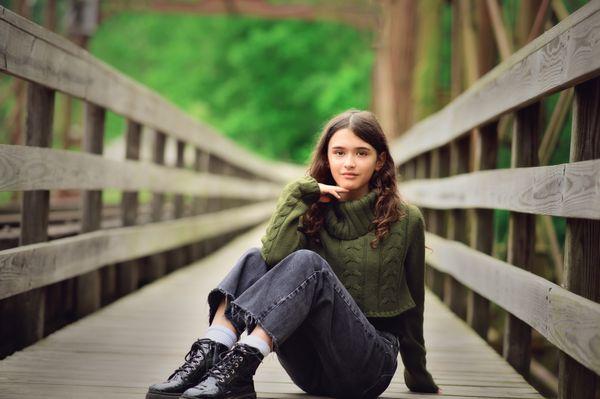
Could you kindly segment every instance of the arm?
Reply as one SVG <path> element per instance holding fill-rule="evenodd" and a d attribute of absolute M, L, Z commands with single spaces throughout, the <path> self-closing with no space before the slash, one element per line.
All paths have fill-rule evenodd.
<path fill-rule="evenodd" d="M 284 188 L 277 202 L 276 208 L 270 219 L 266 230 L 266 234 L 261 238 L 262 245 L 261 254 L 269 268 L 275 265 L 292 252 L 305 246 L 306 242 L 306 238 L 303 233 L 298 230 L 300 216 L 302 216 L 309 208 L 311 204 L 318 201 L 320 196 L 320 188 L 317 181 L 311 176 L 304 176 L 287 184 Z"/>
<path fill-rule="evenodd" d="M 405 383 L 411 391 L 419 392 L 434 393 L 438 392 L 438 388 L 426 367 L 426 353 L 423 334 L 424 290 L 425 246 L 424 237 L 425 225 L 422 213 L 416 206 L 409 205 L 409 223 L 410 229 L 409 243 L 405 263 L 405 270 L 408 287 L 416 306 L 401 314 L 400 353 L 405 366 L 404 375 Z"/>

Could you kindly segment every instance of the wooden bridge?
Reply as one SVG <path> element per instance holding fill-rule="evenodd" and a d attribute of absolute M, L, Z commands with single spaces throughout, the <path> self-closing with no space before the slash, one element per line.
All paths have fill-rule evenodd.
<path fill-rule="evenodd" d="M 0 6 L 0 70 L 28 82 L 26 140 L 23 146 L 0 144 L 0 186 L 3 191 L 22 191 L 22 206 L 16 221 L 14 209 L 0 215 L 6 235 L 17 233 L 19 240 L 5 240 L 0 255 L 0 350 L 5 357 L 0 363 L 0 398 L 142 397 L 150 384 L 163 378 L 180 364 L 192 341 L 205 331 L 207 319 L 206 295 L 247 247 L 257 245 L 283 185 L 304 172 L 295 165 L 266 162 L 189 117 L 155 93 L 119 73 L 69 41 Z M 427 282 L 425 328 L 428 367 L 447 398 L 542 398 L 528 382 L 532 368 L 530 354 L 532 329 L 560 349 L 559 398 L 592 398 L 597 395 L 600 360 L 600 103 L 600 1 L 592 1 L 497 66 L 437 114 L 424 119 L 391 144 L 401 178 L 400 193 L 425 211 L 427 227 Z M 540 99 L 558 91 L 574 98 L 570 163 L 546 166 L 540 118 Z M 535 243 L 534 215 L 566 217 L 566 232 L 563 286 L 529 272 Z M 55 92 L 61 92 L 86 102 L 84 152 L 51 149 Z M 260 398 L 308 397 L 292 384 L 272 354 L 259 369 L 256 379 Z M 111 112 L 127 118 L 126 158 L 119 162 L 102 157 L 105 113 Z M 492 256 L 493 231 L 492 219 L 495 208 L 511 211 L 507 262 Z M 514 115 L 511 168 L 495 170 L 500 116 Z M 491 302 L 507 311 L 502 357 L 487 344 Z M 59 209 L 50 200 L 50 190 L 83 190 L 81 210 Z M 409 392 L 402 381 L 402 364 L 383 398 L 412 398 L 424 396 Z M 102 190 L 123 190 L 120 207 L 102 206 Z M 139 160 L 140 142 L 153 138 L 153 162 Z M 175 140 L 176 163 L 165 165 L 166 140 Z M 152 192 L 151 206 L 140 205 L 140 192 Z"/>

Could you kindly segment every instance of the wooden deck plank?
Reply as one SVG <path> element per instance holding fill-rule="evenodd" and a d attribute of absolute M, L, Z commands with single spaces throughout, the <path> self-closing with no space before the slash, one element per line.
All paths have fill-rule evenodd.
<path fill-rule="evenodd" d="M 263 224 L 246 233 L 194 265 L 177 271 L 52 334 L 34 345 L 14 354 L 0 362 L 0 399 L 10 399 L 35 397 L 54 398 L 143 398 L 149 385 L 162 380 L 183 362 L 183 357 L 194 340 L 203 334 L 207 326 L 208 307 L 205 294 L 219 282 L 242 253 L 252 246 L 260 246 L 260 238 L 267 226 Z M 425 340 L 428 351 L 428 367 L 444 394 L 431 396 L 438 398 L 543 398 L 492 349 L 463 322 L 452 314 L 432 293 L 426 292 Z M 255 384 L 260 398 L 318 398 L 304 394 L 291 381 L 273 354 L 264 360 L 255 377 Z M 411 393 L 404 384 L 402 363 L 399 358 L 399 367 L 383 398 L 420 398 L 425 395 Z"/>

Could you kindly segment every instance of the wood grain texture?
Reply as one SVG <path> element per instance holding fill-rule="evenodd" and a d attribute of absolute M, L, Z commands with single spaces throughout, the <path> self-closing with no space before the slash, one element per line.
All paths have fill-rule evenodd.
<path fill-rule="evenodd" d="M 174 272 L 103 309 L 61 330 L 32 346 L 0 362 L 0 398 L 35 397 L 54 399 L 69 397 L 102 398 L 143 398 L 150 384 L 162 381 L 175 369 L 183 363 L 183 358 L 195 339 L 202 336 L 207 327 L 208 313 L 206 295 L 226 274 L 237 259 L 250 247 L 258 246 L 267 224 L 261 224 L 189 267 Z M 433 376 L 444 392 L 430 397 L 445 399 L 461 397 L 484 398 L 542 398 L 505 361 L 464 323 L 445 308 L 435 296 L 426 290 L 424 332 L 427 351 L 427 365 Z M 290 379 L 279 364 L 276 354 L 270 354 L 260 365 L 254 379 L 259 398 L 279 398 L 316 399 L 317 397 L 304 394 Z M 416 399 L 430 396 L 410 392 L 404 383 L 401 357 L 391 384 L 381 398 L 405 398 Z"/>
<path fill-rule="evenodd" d="M 82 274 L 107 264 L 133 259 L 163 251 L 186 244 L 220 236 L 228 232 L 257 224 L 268 218 L 274 210 L 274 201 L 260 203 L 202 215 L 174 220 L 93 232 L 56 240 L 51 242 L 28 245 L 6 250 L 0 252 L 0 299 Z"/>
<path fill-rule="evenodd" d="M 518 212 L 600 220 L 600 159 L 596 159 L 549 166 L 527 167 L 473 172 L 441 179 L 417 180 L 399 184 L 399 190 L 404 197 L 418 205 L 437 209 L 470 208 L 504 209 Z"/>
<path fill-rule="evenodd" d="M 477 251 L 461 243 L 445 239 L 430 233 L 426 233 L 426 245 L 433 249 L 426 252 L 427 262 L 441 271 L 451 274 L 464 284 L 497 304 L 534 328 L 552 343 L 595 372 L 600 374 L 600 304 L 575 294 L 539 276 Z"/>
<path fill-rule="evenodd" d="M 127 160 L 121 161 L 106 159 L 101 156 L 71 151 L 0 144 L 0 190 L 4 191 L 70 189 L 81 189 L 88 190 L 112 188 L 131 191 L 144 190 L 188 194 L 198 196 L 218 196 L 234 198 L 267 199 L 276 197 L 281 192 L 281 184 L 252 181 L 233 177 L 194 172 L 150 163 Z"/>
<path fill-rule="evenodd" d="M 486 124 L 506 113 L 535 101 L 546 95 L 561 90 L 598 75 L 600 71 L 600 43 L 597 39 L 597 32 L 600 27 L 600 0 L 592 0 L 512 55 L 481 78 L 467 90 L 439 112 L 419 122 L 391 144 L 391 150 L 395 163 L 401 164 L 417 155 L 450 142 L 456 138 L 466 134 L 472 129 Z"/>
<path fill-rule="evenodd" d="M 231 164 L 269 180 L 282 183 L 302 175 L 304 169 L 290 164 L 265 160 L 236 144 L 224 135 L 217 132 L 211 127 L 192 118 L 155 92 L 124 75 L 64 38 L 0 6 L 0 70 L 23 79 L 57 90 L 107 109 L 150 128 L 161 131 L 171 136 L 221 157 Z"/>

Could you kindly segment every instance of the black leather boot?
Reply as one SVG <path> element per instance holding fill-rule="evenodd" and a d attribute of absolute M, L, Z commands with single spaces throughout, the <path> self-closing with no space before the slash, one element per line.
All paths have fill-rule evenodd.
<path fill-rule="evenodd" d="M 228 347 L 220 343 L 211 340 L 207 338 L 202 338 L 194 342 L 190 350 L 185 357 L 185 363 L 173 372 L 165 382 L 154 384 L 150 386 L 145 399 L 169 399 L 178 398 L 187 389 L 196 385 L 202 380 L 206 373 L 219 359 L 221 354 L 227 351 Z"/>
<path fill-rule="evenodd" d="M 258 367 L 263 359 L 262 353 L 256 348 L 243 344 L 237 343 L 229 351 L 222 355 L 222 359 L 214 366 L 210 369 L 204 379 L 197 385 L 185 391 L 180 398 L 193 399 L 256 399 L 256 393 L 254 388 L 253 377 Z"/>

